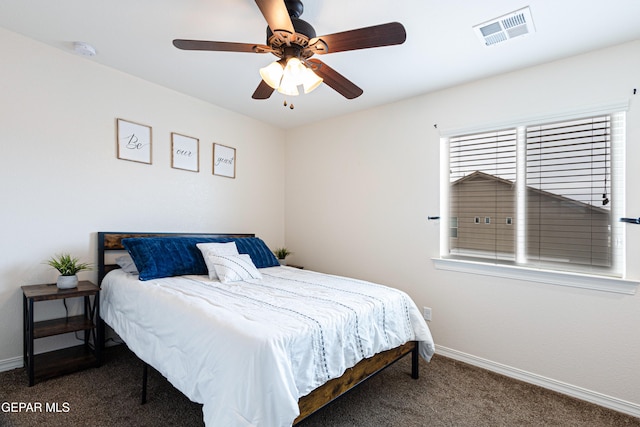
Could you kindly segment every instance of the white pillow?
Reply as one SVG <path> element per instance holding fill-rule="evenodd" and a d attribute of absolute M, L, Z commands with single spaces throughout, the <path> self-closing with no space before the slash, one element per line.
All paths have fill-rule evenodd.
<path fill-rule="evenodd" d="M 121 268 L 124 271 L 131 274 L 139 274 L 139 273 L 135 264 L 133 260 L 130 255 L 126 254 L 128 255 L 123 255 L 115 259 L 116 262 Z"/>
<path fill-rule="evenodd" d="M 253 263 L 250 256 L 247 254 L 242 254 L 238 255 L 222 255 L 218 256 L 214 255 L 210 256 L 213 265 L 219 279 L 223 283 L 228 283 L 250 279 L 261 279 L 262 277 L 260 273 Z"/>
<path fill-rule="evenodd" d="M 218 276 L 214 267 L 211 263 L 211 257 L 221 255 L 238 255 L 239 253 L 235 242 L 230 242 L 226 243 L 197 243 L 196 246 L 201 252 L 206 263 L 210 280 L 217 280 Z"/>

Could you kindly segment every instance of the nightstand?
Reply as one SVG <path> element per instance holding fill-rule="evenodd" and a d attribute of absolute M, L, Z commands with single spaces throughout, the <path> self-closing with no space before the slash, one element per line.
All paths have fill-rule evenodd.
<path fill-rule="evenodd" d="M 22 286 L 23 294 L 23 310 L 24 334 L 23 338 L 24 364 L 27 371 L 30 386 L 34 385 L 35 381 L 50 378 L 90 367 L 98 367 L 101 363 L 101 355 L 102 331 L 98 326 L 99 320 L 99 296 L 100 288 L 89 281 L 80 281 L 75 289 L 58 289 L 55 284 L 47 284 Z M 63 318 L 34 322 L 34 302 L 56 300 L 67 298 L 84 298 L 84 314 Z M 34 355 L 34 340 L 41 338 L 73 332 L 84 331 L 83 344 L 76 346 Z"/>

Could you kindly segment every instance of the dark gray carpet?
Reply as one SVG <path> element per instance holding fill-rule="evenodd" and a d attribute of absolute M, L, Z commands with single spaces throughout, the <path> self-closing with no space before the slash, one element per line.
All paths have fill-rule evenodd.
<path fill-rule="evenodd" d="M 552 426 L 640 426 L 640 419 L 622 414 L 436 355 L 430 364 L 421 361 L 421 377 L 418 381 L 410 378 L 410 360 L 406 358 L 302 422 L 300 427 L 355 426 Z M 34 387 L 28 387 L 24 368 L 0 373 L 0 399 L 4 407 L 0 413 L 0 427 L 60 426 L 203 426 L 201 406 L 191 402 L 152 369 L 149 378 L 149 399 L 146 405 L 139 405 L 142 368 L 140 362 L 123 346 L 107 349 L 104 366 L 37 383 Z M 42 412 L 7 412 L 7 402 L 42 404 Z M 57 403 L 60 413 L 45 412 L 45 404 Z"/>

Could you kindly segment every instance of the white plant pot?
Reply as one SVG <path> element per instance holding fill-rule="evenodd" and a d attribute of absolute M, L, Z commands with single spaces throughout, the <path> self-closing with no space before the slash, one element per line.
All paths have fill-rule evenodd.
<path fill-rule="evenodd" d="M 286 259 L 279 259 L 279 262 L 281 266 L 286 266 L 287 264 Z"/>
<path fill-rule="evenodd" d="M 78 279 L 77 275 L 70 276 L 66 276 L 60 275 L 57 280 L 57 287 L 60 289 L 69 289 L 77 287 L 78 283 Z"/>

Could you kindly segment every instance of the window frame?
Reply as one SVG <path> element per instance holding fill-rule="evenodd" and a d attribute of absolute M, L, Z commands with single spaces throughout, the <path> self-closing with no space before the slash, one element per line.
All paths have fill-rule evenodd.
<path fill-rule="evenodd" d="M 501 264 L 487 260 L 448 258 L 449 250 L 449 190 L 450 184 L 448 138 L 457 135 L 492 131 L 496 129 L 512 128 L 521 130 L 532 124 L 579 119 L 591 116 L 626 112 L 629 108 L 629 100 L 584 108 L 572 111 L 565 111 L 510 120 L 500 123 L 495 123 L 472 127 L 441 130 L 440 171 L 440 256 L 432 259 L 436 269 L 469 273 L 558 285 L 625 294 L 635 294 L 639 281 L 626 279 L 626 251 L 624 238 L 620 246 L 618 256 L 622 264 L 619 269 L 621 277 L 579 272 L 570 272 L 527 266 Z M 624 210 L 624 199 L 619 208 L 623 211 L 612 212 L 613 223 Z M 618 197 L 625 197 L 624 181 L 618 189 Z M 621 172 L 624 176 L 624 163 Z"/>
<path fill-rule="evenodd" d="M 452 217 L 450 220 L 450 228 L 449 226 L 450 233 L 449 237 L 452 238 L 458 238 L 458 218 L 456 217 Z M 454 222 L 454 218 L 455 220 L 455 225 Z M 455 229 L 455 234 L 454 232 Z"/>

